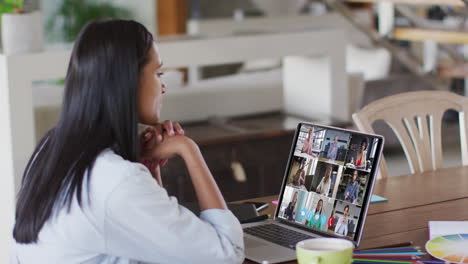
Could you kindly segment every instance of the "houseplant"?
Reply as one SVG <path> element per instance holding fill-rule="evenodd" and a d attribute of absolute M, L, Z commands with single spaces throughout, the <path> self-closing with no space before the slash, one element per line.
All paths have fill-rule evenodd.
<path fill-rule="evenodd" d="M 1 16 L 0 19 L 2 36 L 3 52 L 8 55 L 30 52 L 40 51 L 43 46 L 43 38 L 42 15 L 39 11 L 27 12 L 24 11 L 24 0 L 4 0 L 0 2 L 0 12 Z"/>
<path fill-rule="evenodd" d="M 103 1 L 98 1 L 82 0 L 78 1 L 74 0 L 62 0 L 55 12 L 53 12 L 47 21 L 46 30 L 49 38 L 53 41 L 58 41 L 73 42 L 76 38 L 83 27 L 89 22 L 96 19 L 105 18 L 125 18 L 127 19 L 132 17 L 132 13 L 129 9 L 117 6 L 109 2 Z"/>

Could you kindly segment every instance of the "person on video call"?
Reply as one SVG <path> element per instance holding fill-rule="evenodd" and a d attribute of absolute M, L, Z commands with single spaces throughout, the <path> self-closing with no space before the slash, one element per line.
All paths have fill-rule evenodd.
<path fill-rule="evenodd" d="M 306 222 L 306 226 L 314 228 L 321 230 L 322 228 L 322 224 L 324 216 L 326 218 L 323 213 L 323 201 L 321 198 L 317 203 L 315 210 L 311 211 L 308 216 Z"/>
<path fill-rule="evenodd" d="M 336 159 L 339 145 L 338 144 L 339 137 L 337 134 L 334 138 L 333 142 L 332 143 L 331 142 L 328 150 L 327 157 L 328 159 L 332 159 L 334 160 Z"/>
<path fill-rule="evenodd" d="M 292 221 L 295 219 L 295 211 L 297 203 L 298 197 L 298 191 L 295 191 L 292 199 L 288 205 L 284 212 L 284 217 L 289 220 Z"/>
<path fill-rule="evenodd" d="M 342 216 L 340 216 L 335 228 L 335 233 L 345 236 L 348 234 L 348 221 L 349 209 L 349 205 L 346 205 Z"/>
<path fill-rule="evenodd" d="M 301 153 L 305 153 L 313 157 L 316 157 L 316 154 L 312 152 L 313 148 L 313 145 L 315 137 L 314 132 L 314 127 L 312 127 L 309 129 L 308 136 L 304 141 L 301 151 Z"/>
<path fill-rule="evenodd" d="M 358 172 L 359 171 L 355 170 L 354 169 L 351 183 L 348 183 L 345 190 L 345 198 L 344 196 L 345 201 L 350 201 L 348 202 L 354 203 L 357 201 L 359 189 Z"/>
<path fill-rule="evenodd" d="M 298 187 L 304 187 L 305 181 L 305 169 L 307 165 L 306 162 L 305 158 L 301 163 L 298 170 L 297 171 L 294 175 L 291 184 Z"/>
<path fill-rule="evenodd" d="M 357 168 L 366 168 L 367 162 L 367 155 L 368 139 L 366 138 L 364 138 L 361 142 L 360 148 L 356 156 L 356 162 L 355 164 Z"/>
<path fill-rule="evenodd" d="M 316 189 L 316 192 L 324 196 L 328 196 L 330 190 L 332 179 L 331 181 L 332 166 L 331 164 L 327 164 L 325 173 Z"/>
<path fill-rule="evenodd" d="M 161 120 L 161 104 L 167 88 L 162 78 L 162 55 L 152 34 L 141 24 L 132 20 L 106 19 L 91 22 L 83 28 L 74 43 L 65 80 L 64 97 L 59 120 L 38 143 L 27 164 L 17 199 L 15 221 L 12 236 L 13 241 L 12 264 L 61 263 L 85 263 L 89 264 L 122 263 L 242 263 L 244 259 L 243 229 L 238 220 L 229 209 L 195 141 L 185 135 L 179 124 Z M 193 185 L 201 212 L 199 217 L 179 204 L 176 197 L 169 196 L 162 182 L 160 167 L 165 165 L 168 160 L 179 156 L 183 160 Z M 147 129 L 139 135 L 138 124 L 147 125 Z"/>

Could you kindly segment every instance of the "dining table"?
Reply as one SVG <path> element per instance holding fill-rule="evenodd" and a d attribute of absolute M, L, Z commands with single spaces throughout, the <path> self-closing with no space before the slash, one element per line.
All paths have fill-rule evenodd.
<path fill-rule="evenodd" d="M 389 200 L 385 202 L 370 204 L 364 227 L 362 240 L 358 248 L 363 249 L 375 248 L 410 242 L 424 250 L 425 244 L 429 239 L 428 221 L 468 221 L 468 166 L 460 167 L 446 168 L 415 174 L 400 176 L 393 176 L 377 180 L 372 192 Z M 259 213 L 274 216 L 276 206 L 273 201 L 278 200 L 278 196 L 269 196 L 246 200 L 248 201 L 269 203 L 269 207 Z M 255 263 L 246 259 L 244 263 Z M 295 260 L 287 263 L 297 263 Z"/>

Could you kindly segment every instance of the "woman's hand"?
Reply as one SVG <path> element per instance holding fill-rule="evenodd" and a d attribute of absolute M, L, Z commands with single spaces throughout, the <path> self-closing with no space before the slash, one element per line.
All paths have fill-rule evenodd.
<path fill-rule="evenodd" d="M 151 156 L 151 151 L 158 143 L 162 142 L 165 134 L 169 136 L 180 135 L 184 135 L 185 133 L 180 124 L 175 122 L 173 123 L 169 120 L 167 120 L 161 124 L 160 123 L 153 126 L 148 127 L 141 135 L 141 141 L 140 139 L 141 144 L 142 156 Z"/>
<path fill-rule="evenodd" d="M 156 131 L 162 137 L 156 136 L 158 140 L 154 145 L 154 147 L 150 147 L 147 156 L 157 160 L 166 160 L 179 155 L 184 161 L 192 181 L 199 204 L 200 210 L 203 211 L 209 209 L 227 209 L 226 203 L 205 161 L 197 144 L 191 139 L 183 135 L 183 131 L 177 124 L 173 124 L 173 133 L 170 132 L 170 124 L 165 122 L 164 129 Z M 158 182 L 160 182 L 159 165 L 156 171 L 159 178 Z"/>
<path fill-rule="evenodd" d="M 191 139 L 185 136 L 181 135 L 177 135 L 175 136 L 165 136 L 162 142 L 160 143 L 153 149 L 152 154 L 155 157 L 161 160 L 169 159 L 177 156 L 181 156 L 184 160 L 188 157 L 199 152 L 199 149 L 196 143 Z"/>
<path fill-rule="evenodd" d="M 168 159 L 161 159 L 153 155 L 153 151 L 155 147 L 163 141 L 165 137 L 169 137 L 179 135 L 184 135 L 184 131 L 179 123 L 173 123 L 167 120 L 161 124 L 157 124 L 153 126 L 146 128 L 140 137 L 141 148 L 141 163 L 145 165 L 149 169 L 152 174 L 158 181 L 161 185 L 159 170 L 160 166 L 166 166 Z"/>

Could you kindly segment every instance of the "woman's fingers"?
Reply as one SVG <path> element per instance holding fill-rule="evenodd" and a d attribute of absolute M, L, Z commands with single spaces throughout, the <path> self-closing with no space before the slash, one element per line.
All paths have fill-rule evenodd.
<path fill-rule="evenodd" d="M 185 133 L 180 124 L 176 122 L 171 122 L 173 121 L 167 120 L 162 123 L 163 124 L 158 124 L 152 127 L 155 131 L 157 143 L 163 141 L 164 137 L 165 134 L 169 136 L 180 135 L 184 135 Z"/>
<path fill-rule="evenodd" d="M 175 122 L 174 121 L 173 126 L 175 131 L 177 135 L 184 135 L 184 131 L 179 123 Z"/>
<path fill-rule="evenodd" d="M 152 174 L 155 174 L 157 169 L 159 166 L 159 162 L 157 161 L 152 161 L 150 168 L 150 172 L 151 170 Z"/>
<path fill-rule="evenodd" d="M 163 167 L 168 163 L 168 159 L 163 159 L 159 161 L 159 166 Z"/>
<path fill-rule="evenodd" d="M 179 123 L 173 123 L 169 120 L 165 120 L 162 124 L 160 123 L 152 126 L 145 129 L 141 136 L 140 140 L 142 148 L 141 149 L 145 152 L 141 154 L 145 156 L 147 151 L 154 150 L 157 145 L 161 144 L 165 140 L 166 136 L 172 137 L 173 136 L 184 136 L 184 131 Z M 158 161 L 159 166 L 165 166 L 168 160 L 164 160 L 160 162 Z"/>
<path fill-rule="evenodd" d="M 149 141 L 152 137 L 152 128 L 149 127 L 145 129 L 141 135 L 141 142 L 145 142 Z"/>
<path fill-rule="evenodd" d="M 154 129 L 150 128 L 146 128 L 140 137 L 140 141 L 142 149 L 147 150 L 153 148 L 155 145 L 155 133 Z"/>
<path fill-rule="evenodd" d="M 156 142 L 161 142 L 162 140 L 162 136 L 163 130 L 162 125 L 158 124 L 153 126 L 152 125 L 153 132 L 154 130 L 154 135 Z"/>
<path fill-rule="evenodd" d="M 166 133 L 170 136 L 176 135 L 175 134 L 173 124 L 170 120 L 166 120 L 165 122 L 164 120 L 163 126 Z"/>

